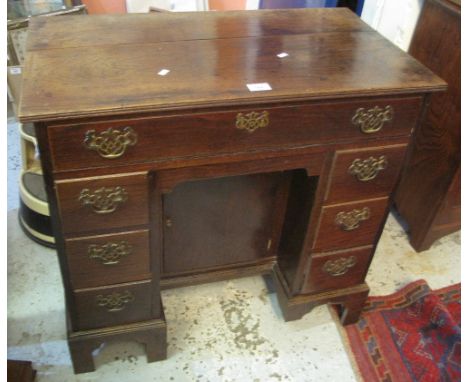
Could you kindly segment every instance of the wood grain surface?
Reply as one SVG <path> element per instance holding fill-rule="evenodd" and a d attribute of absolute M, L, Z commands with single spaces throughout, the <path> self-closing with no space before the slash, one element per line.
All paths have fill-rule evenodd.
<path fill-rule="evenodd" d="M 395 145 L 346 150 L 336 152 L 326 198 L 328 204 L 333 203 L 350 201 L 358 199 L 370 198 L 374 198 L 388 195 L 392 190 L 399 174 L 406 150 L 407 144 L 399 144 Z M 367 160 L 370 158 L 378 159 L 384 156 L 386 163 L 385 168 L 378 172 L 374 179 L 365 181 L 361 181 L 354 175 L 350 173 L 349 169 L 355 160 Z"/>
<path fill-rule="evenodd" d="M 73 17 L 66 25 L 48 18 L 30 24 L 30 34 L 34 37 L 27 52 L 19 117 L 22 122 L 173 109 L 261 102 L 420 92 L 445 88 L 445 83 L 415 60 L 373 31 L 349 11 L 310 10 L 302 12 L 298 28 L 296 24 L 297 11 L 283 11 L 280 17 L 273 11 L 241 12 L 227 16 L 221 12 L 208 16 L 196 12 L 190 16 L 190 30 L 201 30 L 200 35 L 187 40 L 187 31 L 166 41 L 168 23 L 178 24 L 173 15 L 105 16 Z M 87 29 L 83 34 L 96 42 L 81 43 L 85 38 L 78 37 L 55 43 L 53 37 L 67 30 L 76 30 Z M 246 84 L 269 82 L 272 91 L 249 92 Z M 146 36 L 157 35 L 166 29 L 161 38 L 154 40 Z M 163 68 L 171 71 L 165 77 L 157 74 Z M 281 59 L 275 55 L 286 51 L 290 56 Z M 231 19 L 229 23 L 223 24 L 224 17 Z M 281 21 L 277 26 L 274 17 L 279 17 Z M 207 16 L 212 22 L 205 23 Z"/>
<path fill-rule="evenodd" d="M 149 237 L 148 230 L 135 231 L 69 239 L 65 241 L 70 272 L 71 281 L 74 289 L 95 287 L 147 279 L 151 278 L 150 268 L 149 247 Z M 113 263 L 107 265 L 102 258 L 90 257 L 89 248 L 91 246 L 101 248 L 107 244 L 113 245 L 117 245 L 124 242 L 129 249 L 128 254 L 118 259 Z"/>
<path fill-rule="evenodd" d="M 191 40 L 202 40 L 269 36 L 337 32 L 353 32 L 368 31 L 372 29 L 353 15 L 350 11 L 344 8 L 340 8 L 332 11 L 325 9 L 278 10 L 214 12 L 176 12 L 166 15 L 162 14 L 156 15 L 133 14 L 121 15 L 92 15 L 84 17 L 68 16 L 68 21 L 61 18 L 38 18 L 30 21 L 38 33 L 31 34 L 27 42 L 27 50 L 34 50 L 124 44 L 158 43 Z M 74 33 L 62 33 L 59 31 L 70 28 L 70 19 L 73 23 Z M 128 29 L 124 31 L 120 28 L 123 22 Z M 310 17 L 314 17 L 315 22 L 311 23 Z M 293 17 L 295 22 L 290 22 Z M 46 39 L 40 38 L 47 35 Z"/>
<path fill-rule="evenodd" d="M 77 290 L 74 294 L 77 312 L 77 326 L 79 330 L 83 330 L 130 323 L 147 320 L 151 319 L 151 302 L 152 298 L 151 287 L 151 282 L 148 280 L 137 282 L 107 286 L 98 288 Z M 113 311 L 109 310 L 113 305 L 100 305 L 100 298 L 108 298 L 113 295 L 118 299 L 120 296 L 131 296 L 126 303 L 122 303 L 122 309 Z"/>
<path fill-rule="evenodd" d="M 302 293 L 310 293 L 332 289 L 337 289 L 352 286 L 364 282 L 370 258 L 373 252 L 373 246 L 367 246 L 343 251 L 339 251 L 328 253 L 315 254 L 311 256 L 307 277 L 303 289 Z M 347 269 L 343 270 L 344 273 L 339 275 L 332 275 L 325 270 L 324 267 L 327 262 L 331 263 L 349 259 L 354 257 L 354 264 Z"/>
<path fill-rule="evenodd" d="M 343 249 L 373 244 L 375 239 L 378 234 L 378 230 L 387 211 L 388 198 L 381 198 L 377 199 L 356 201 L 351 203 L 330 205 L 322 207 L 318 231 L 313 248 L 315 253 L 325 251 L 336 249 Z M 344 230 L 335 220 L 338 213 L 343 212 L 347 213 L 354 210 L 361 210 L 366 207 L 370 210 L 369 218 L 360 222 L 358 227 L 352 230 Z"/>
<path fill-rule="evenodd" d="M 283 181 L 281 173 L 272 173 L 214 179 L 183 183 L 164 196 L 164 246 L 163 275 L 192 272 L 197 273 L 212 267 L 242 263 L 259 259 L 276 254 L 276 248 L 272 246 L 277 239 L 278 232 L 274 232 L 275 220 L 284 218 L 282 214 L 278 216 L 275 207 L 278 198 L 283 199 L 287 196 L 280 192 Z"/>
<path fill-rule="evenodd" d="M 85 234 L 94 233 L 104 230 L 119 228 L 124 228 L 147 224 L 149 220 L 148 193 L 148 182 L 146 173 L 139 173 L 135 174 L 123 174 L 116 176 L 98 177 L 56 182 L 56 189 L 62 221 L 62 229 L 67 234 L 72 233 L 76 235 L 78 233 Z M 83 190 L 89 190 L 89 194 L 94 194 L 103 188 L 112 192 L 118 187 L 122 188 L 127 193 L 127 198 L 124 202 L 116 204 L 116 208 L 113 212 L 107 213 L 97 213 L 94 209 L 92 205 L 85 205 L 79 199 Z"/>

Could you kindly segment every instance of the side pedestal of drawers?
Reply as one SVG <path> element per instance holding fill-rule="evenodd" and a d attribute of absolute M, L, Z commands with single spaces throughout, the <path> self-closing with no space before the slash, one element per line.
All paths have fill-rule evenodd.
<path fill-rule="evenodd" d="M 59 219 L 62 235 L 60 243 L 62 249 L 60 256 L 68 272 L 65 281 L 68 298 L 68 342 L 76 374 L 95 370 L 92 352 L 103 343 L 115 340 L 132 340 L 145 344 L 148 362 L 166 359 L 166 324 L 159 289 L 159 277 L 157 257 L 154 253 L 154 229 L 149 222 L 152 204 L 149 199 L 152 177 L 145 172 L 109 174 L 92 177 L 69 178 L 54 181 L 55 210 Z"/>
<path fill-rule="evenodd" d="M 274 273 L 280 305 L 286 320 L 299 319 L 313 308 L 326 302 L 342 306 L 341 320 L 345 325 L 357 321 L 369 291 L 365 282 L 365 278 L 388 213 L 389 198 L 397 180 L 405 155 L 408 140 L 404 140 L 395 144 L 374 142 L 368 143 L 358 148 L 340 148 L 329 154 L 332 158 L 323 175 L 324 180 L 319 183 L 306 237 L 302 252 L 294 278 L 287 278 L 280 265 L 275 266 Z"/>

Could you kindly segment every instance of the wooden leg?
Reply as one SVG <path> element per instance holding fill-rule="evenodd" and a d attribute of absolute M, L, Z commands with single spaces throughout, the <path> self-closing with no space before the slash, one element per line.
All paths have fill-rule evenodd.
<path fill-rule="evenodd" d="M 163 360 L 167 358 L 167 346 L 166 331 L 165 330 L 161 331 L 155 332 L 154 331 L 147 334 L 145 339 L 147 359 L 147 362 L 153 362 Z"/>
<path fill-rule="evenodd" d="M 95 370 L 92 352 L 102 344 L 112 341 L 134 341 L 145 344 L 148 362 L 152 362 L 165 359 L 166 357 L 166 342 L 167 330 L 164 317 L 161 319 L 155 320 L 116 327 L 105 328 L 80 332 L 69 332 L 68 337 L 68 342 L 75 374 L 90 372 Z"/>
<path fill-rule="evenodd" d="M 317 306 L 328 303 L 340 305 L 343 307 L 341 317 L 341 321 L 343 325 L 354 323 L 358 320 L 366 299 L 369 292 L 369 288 L 365 283 L 350 287 L 341 289 L 322 292 L 313 294 L 301 295 L 301 294 L 292 296 L 288 295 L 286 287 L 279 269 L 275 267 L 273 273 L 279 304 L 283 314 L 285 321 L 290 321 L 300 319 L 307 313 Z"/>
<path fill-rule="evenodd" d="M 343 308 L 340 319 L 342 324 L 345 325 L 352 324 L 356 323 L 359 319 L 361 313 L 366 301 L 370 289 L 366 289 L 368 290 L 359 293 L 353 294 L 348 296 L 343 304 Z"/>
<path fill-rule="evenodd" d="M 85 340 L 75 339 L 71 340 L 69 339 L 68 343 L 73 366 L 75 374 L 91 372 L 95 370 L 95 367 L 92 353 L 94 349 L 94 342 L 89 342 Z"/>

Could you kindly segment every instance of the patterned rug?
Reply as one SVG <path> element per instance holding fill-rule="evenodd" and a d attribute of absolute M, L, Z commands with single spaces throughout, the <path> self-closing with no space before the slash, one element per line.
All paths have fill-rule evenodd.
<path fill-rule="evenodd" d="M 432 291 L 423 279 L 412 283 L 392 295 L 375 297 L 369 297 L 360 320 L 355 324 L 344 327 L 341 331 L 357 373 L 365 382 L 410 382 L 461 381 L 461 283 L 437 290 Z"/>

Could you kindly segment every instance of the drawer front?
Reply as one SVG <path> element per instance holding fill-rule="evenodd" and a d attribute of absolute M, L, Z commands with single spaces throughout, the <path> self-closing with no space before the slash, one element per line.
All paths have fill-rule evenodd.
<path fill-rule="evenodd" d="M 147 279 L 151 278 L 150 269 L 149 246 L 149 234 L 147 230 L 143 230 L 124 233 L 95 236 L 76 239 L 67 239 L 65 243 L 72 285 L 73 289 L 87 288 Z"/>
<path fill-rule="evenodd" d="M 49 140 L 54 169 L 58 171 L 151 161 L 156 159 L 188 157 L 257 150 L 263 148 L 294 146 L 332 142 L 339 140 L 408 135 L 416 123 L 421 103 L 421 97 L 402 99 L 384 99 L 314 104 L 308 105 L 268 108 L 244 109 L 231 112 L 169 116 L 143 119 L 49 127 Z"/>
<path fill-rule="evenodd" d="M 373 243 L 378 230 L 386 213 L 387 208 L 388 198 L 382 198 L 378 199 L 366 200 L 353 203 L 339 204 L 322 207 L 319 226 L 316 238 L 313 247 L 315 252 L 349 248 L 374 244 Z"/>
<path fill-rule="evenodd" d="M 129 284 L 122 284 L 118 286 L 107 287 L 77 291 L 74 292 L 78 329 L 82 330 L 131 323 L 143 320 L 147 320 L 151 318 L 151 300 L 152 294 L 150 281 Z"/>
<path fill-rule="evenodd" d="M 406 150 L 407 144 L 400 144 L 386 147 L 376 147 L 352 150 L 337 151 L 331 173 L 326 199 L 327 203 L 352 201 L 357 199 L 372 198 L 387 196 L 393 188 L 399 174 Z"/>
<path fill-rule="evenodd" d="M 317 254 L 312 256 L 310 263 L 308 275 L 304 284 L 302 293 L 309 293 L 333 289 L 349 287 L 363 282 L 365 278 L 368 266 L 373 249 L 372 245 L 355 249 L 330 253 Z"/>
<path fill-rule="evenodd" d="M 89 178 L 56 182 L 56 189 L 63 230 L 65 234 L 91 231 L 103 229 L 108 229 L 147 224 L 148 220 L 148 188 L 146 172 L 130 175 Z"/>

